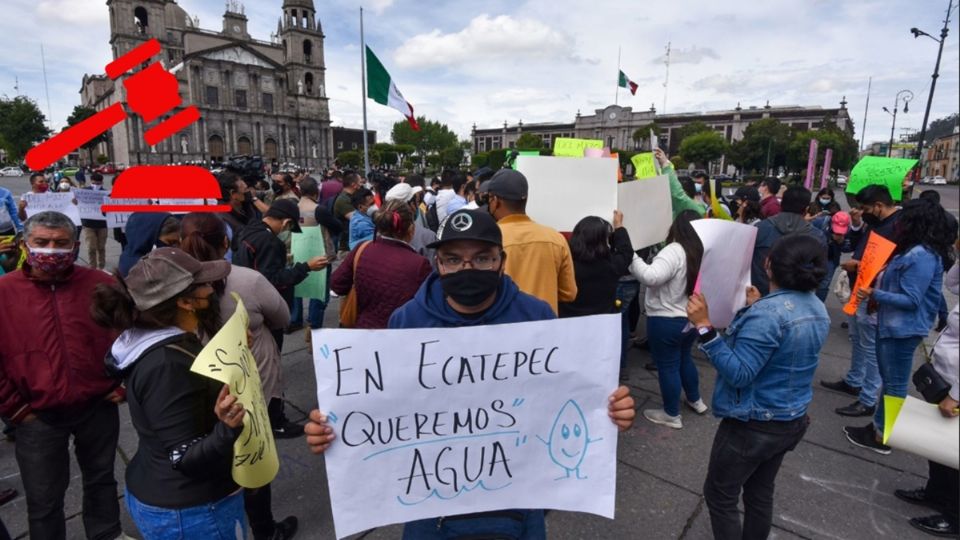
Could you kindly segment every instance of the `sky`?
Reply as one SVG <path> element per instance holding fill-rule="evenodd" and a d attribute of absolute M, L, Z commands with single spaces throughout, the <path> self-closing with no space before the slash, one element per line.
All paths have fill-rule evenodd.
<path fill-rule="evenodd" d="M 486 0 L 482 2 L 423 0 L 316 0 L 317 13 L 325 35 L 326 85 L 333 125 L 362 127 L 359 8 L 364 7 L 365 38 L 418 114 L 446 124 L 466 141 L 472 128 L 499 127 L 505 122 L 573 122 L 577 111 L 587 115 L 615 102 L 619 52 L 621 69 L 640 86 L 635 97 L 620 89 L 619 104 L 643 111 L 651 107 L 671 113 L 728 110 L 736 106 L 791 105 L 836 107 L 845 95 L 858 139 L 863 129 L 868 79 L 872 78 L 865 142 L 888 140 L 892 118 L 880 108 L 892 109 L 897 91 L 910 90 L 914 96 L 905 114 L 901 102 L 896 127 L 920 130 L 939 44 L 927 37 L 913 38 L 911 26 L 939 37 L 948 0 L 810 0 L 629 2 L 597 0 L 587 3 L 564 0 Z M 78 100 L 84 73 L 102 73 L 110 58 L 108 12 L 105 0 L 5 0 L 0 22 L 0 96 L 27 95 L 36 101 L 54 129 L 60 129 Z M 955 0 L 929 120 L 957 112 L 960 99 L 960 31 Z M 246 0 L 245 5 L 252 37 L 268 41 L 281 13 L 282 0 Z M 220 30 L 224 8 L 223 0 L 178 0 L 180 6 L 200 19 L 201 28 Z M 368 100 L 368 123 L 386 141 L 393 123 L 403 118 L 392 110 Z M 666 44 L 672 51 L 668 86 L 664 88 Z M 41 43 L 44 51 L 49 92 L 49 110 L 41 65 Z"/>

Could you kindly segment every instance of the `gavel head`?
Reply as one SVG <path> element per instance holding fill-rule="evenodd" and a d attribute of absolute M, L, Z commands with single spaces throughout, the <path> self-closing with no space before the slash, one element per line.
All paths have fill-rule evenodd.
<path fill-rule="evenodd" d="M 125 79 L 123 84 L 127 91 L 127 102 L 130 108 L 139 115 L 147 122 L 151 122 L 163 115 L 170 112 L 182 102 L 179 92 L 179 84 L 175 76 L 167 71 L 158 63 L 154 63 Z"/>

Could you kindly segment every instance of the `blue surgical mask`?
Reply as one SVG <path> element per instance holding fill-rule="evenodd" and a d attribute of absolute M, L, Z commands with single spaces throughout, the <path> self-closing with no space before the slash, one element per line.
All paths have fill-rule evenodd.
<path fill-rule="evenodd" d="M 703 185 L 700 183 L 694 183 L 695 191 L 697 193 L 701 193 L 703 190 Z"/>
<path fill-rule="evenodd" d="M 819 201 L 822 206 L 826 206 L 830 204 L 831 204 L 832 200 L 833 199 L 827 198 L 819 198 Z"/>

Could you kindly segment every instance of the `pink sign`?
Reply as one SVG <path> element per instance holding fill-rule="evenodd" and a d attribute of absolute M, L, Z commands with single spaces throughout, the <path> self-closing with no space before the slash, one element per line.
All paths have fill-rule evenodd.
<path fill-rule="evenodd" d="M 812 189 L 812 184 L 815 173 L 817 158 L 818 141 L 815 139 L 811 139 L 810 144 L 810 148 L 808 158 L 807 171 L 804 184 L 805 188 L 809 190 Z"/>
<path fill-rule="evenodd" d="M 827 187 L 828 183 L 833 151 L 830 149 L 825 150 L 825 158 L 822 172 L 821 179 L 820 189 L 822 190 Z"/>

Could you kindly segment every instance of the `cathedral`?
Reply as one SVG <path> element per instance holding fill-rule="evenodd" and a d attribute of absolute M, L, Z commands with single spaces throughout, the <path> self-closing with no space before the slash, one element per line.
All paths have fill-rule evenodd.
<path fill-rule="evenodd" d="M 144 141 L 143 133 L 181 109 L 148 124 L 134 114 L 113 128 L 92 153 L 106 155 L 109 161 L 130 166 L 139 164 L 216 163 L 235 155 L 261 155 L 266 163 L 290 164 L 315 170 L 331 165 L 334 159 L 328 99 L 325 88 L 324 37 L 312 0 L 283 0 L 280 20 L 270 42 L 253 39 L 248 32 L 248 22 L 243 6 L 234 0 L 227 2 L 220 31 L 204 29 L 173 0 L 108 0 L 112 54 L 115 60 L 149 39 L 157 39 L 162 45 L 161 56 L 152 58 L 178 77 L 182 106 L 196 105 L 200 110 L 201 119 L 152 148 Z M 127 100 L 121 78 L 114 81 L 103 75 L 84 75 L 81 93 L 82 104 L 98 111 Z"/>

